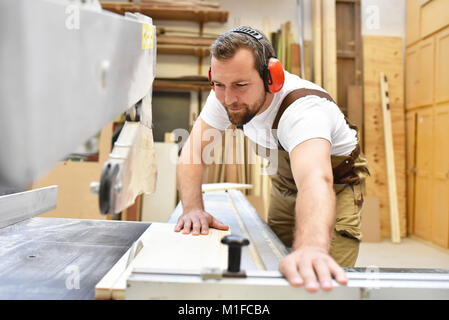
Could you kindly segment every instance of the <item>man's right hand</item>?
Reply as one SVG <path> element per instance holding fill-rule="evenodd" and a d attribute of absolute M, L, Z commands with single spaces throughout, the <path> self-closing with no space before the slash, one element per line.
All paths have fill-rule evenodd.
<path fill-rule="evenodd" d="M 224 224 L 205 211 L 200 209 L 192 210 L 191 211 L 185 212 L 180 216 L 174 230 L 175 232 L 179 232 L 182 230 L 182 234 L 189 234 L 192 230 L 192 235 L 207 235 L 209 231 L 209 227 L 221 230 L 228 230 L 229 226 Z"/>

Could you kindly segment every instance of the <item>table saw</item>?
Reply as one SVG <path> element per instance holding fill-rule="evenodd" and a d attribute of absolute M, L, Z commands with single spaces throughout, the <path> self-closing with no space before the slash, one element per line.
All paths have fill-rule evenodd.
<path fill-rule="evenodd" d="M 47 171 L 61 159 L 123 112 L 127 113 L 127 122 L 106 163 L 98 183 L 90 186 L 99 198 L 99 214 L 115 214 L 131 205 L 139 194 L 153 192 L 156 177 L 152 133 L 151 100 L 156 58 L 155 31 L 151 18 L 135 13 L 122 16 L 103 11 L 95 0 L 79 2 L 60 0 L 5 0 L 0 3 L 0 32 L 4 54 L 0 56 L 0 193 L 0 299 L 268 299 L 449 299 L 449 271 L 433 269 L 407 269 L 355 268 L 347 269 L 348 286 L 336 286 L 331 292 L 308 293 L 302 288 L 292 288 L 277 270 L 279 261 L 289 252 L 238 189 L 204 193 L 205 209 L 230 226 L 230 233 L 211 229 L 208 236 L 183 235 L 172 230 L 182 210 L 180 203 L 167 223 L 154 223 L 46 218 L 35 217 L 55 207 L 57 202 L 57 186 L 28 190 L 33 181 Z"/>
<path fill-rule="evenodd" d="M 144 223 L 92 220 L 33 218 L 56 207 L 57 201 L 57 186 L 29 190 L 30 186 L 59 162 L 120 115 L 126 113 L 126 122 L 103 169 L 101 177 L 92 177 L 92 185 L 85 186 L 98 194 L 98 217 L 102 214 L 115 215 L 131 205 L 139 194 L 153 192 L 156 172 L 154 157 L 151 112 L 152 86 L 155 74 L 156 50 L 155 28 L 150 17 L 130 12 L 123 16 L 102 10 L 98 0 L 73 1 L 65 0 L 5 0 L 0 2 L 0 34 L 1 44 L 0 67 L 0 209 L 0 299 L 94 299 L 94 286 L 150 224 Z"/>

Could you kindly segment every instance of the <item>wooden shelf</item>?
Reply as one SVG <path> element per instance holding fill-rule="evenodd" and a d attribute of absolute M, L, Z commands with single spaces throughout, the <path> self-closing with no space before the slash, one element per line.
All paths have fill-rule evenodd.
<path fill-rule="evenodd" d="M 227 22 L 229 12 L 225 10 L 209 8 L 185 7 L 176 7 L 160 5 L 146 4 L 110 2 L 104 2 L 100 2 L 103 9 L 120 14 L 124 14 L 126 12 L 139 12 L 150 17 L 155 20 L 173 20 L 194 21 L 202 23 L 209 22 L 219 22 L 223 23 Z"/>
<path fill-rule="evenodd" d="M 157 53 L 160 54 L 186 55 L 191 55 L 201 57 L 205 57 L 209 56 L 210 52 L 210 48 L 205 46 L 196 46 L 180 45 L 158 44 L 157 47 Z"/>
<path fill-rule="evenodd" d="M 209 56 L 210 52 L 210 48 L 211 44 L 216 40 L 198 37 L 173 37 L 161 35 L 157 37 L 157 53 L 162 54 L 187 55 L 191 55 L 201 57 L 205 57 Z"/>
<path fill-rule="evenodd" d="M 208 47 L 213 44 L 216 38 L 212 38 L 190 37 L 168 36 L 164 35 L 158 35 L 157 38 L 157 43 L 158 45 L 163 44 L 182 45 L 199 46 L 206 46 Z"/>
<path fill-rule="evenodd" d="M 203 80 L 204 77 L 194 77 L 198 79 L 179 78 L 169 79 L 168 78 L 156 79 L 153 84 L 153 91 L 207 91 L 211 89 L 209 83 L 206 78 Z"/>

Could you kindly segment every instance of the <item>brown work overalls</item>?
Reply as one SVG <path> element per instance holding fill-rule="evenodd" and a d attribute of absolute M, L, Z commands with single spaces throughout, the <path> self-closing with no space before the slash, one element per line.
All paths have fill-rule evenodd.
<path fill-rule="evenodd" d="M 336 222 L 331 243 L 330 254 L 342 267 L 353 267 L 358 255 L 359 244 L 361 239 L 361 211 L 363 203 L 363 198 L 365 179 L 369 174 L 366 160 L 360 151 L 359 143 L 349 156 L 331 156 L 334 181 L 334 190 L 336 194 Z M 295 226 L 295 208 L 297 193 L 297 189 L 291 169 L 289 155 L 279 143 L 277 173 L 271 176 L 272 185 L 268 217 L 268 224 L 286 246 L 291 247 L 293 242 Z M 273 123 L 272 129 L 276 129 L 281 116 L 287 107 L 296 100 L 309 95 L 315 95 L 333 102 L 332 98 L 326 93 L 318 90 L 306 89 L 298 89 L 288 94 L 283 101 Z M 350 127 L 357 130 L 355 126 Z"/>

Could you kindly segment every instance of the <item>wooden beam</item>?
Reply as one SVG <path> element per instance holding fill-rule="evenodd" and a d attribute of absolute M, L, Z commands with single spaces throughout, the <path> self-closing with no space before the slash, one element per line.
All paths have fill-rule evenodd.
<path fill-rule="evenodd" d="M 322 86 L 322 19 L 321 0 L 313 0 L 313 56 L 314 74 L 314 78 L 313 76 L 314 81 L 317 85 Z"/>
<path fill-rule="evenodd" d="M 387 78 L 382 71 L 380 74 L 380 81 L 382 104 L 382 109 L 384 129 L 385 149 L 386 158 L 387 178 L 389 199 L 391 232 L 391 238 L 393 243 L 401 243 L 397 195 L 397 191 L 395 170 L 394 155 L 393 140 L 391 122 L 391 117 L 388 84 Z"/>
<path fill-rule="evenodd" d="M 322 8 L 323 37 L 323 86 L 332 97 L 334 101 L 338 101 L 337 90 L 337 54 L 336 31 L 336 5 L 335 0 L 322 0 L 323 7 Z"/>
<path fill-rule="evenodd" d="M 158 44 L 157 47 L 157 54 L 161 54 L 184 55 L 188 55 L 202 57 L 208 57 L 210 54 L 210 47 L 208 46 L 198 46 L 184 45 L 162 44 Z"/>
<path fill-rule="evenodd" d="M 192 37 L 167 36 L 164 35 L 158 35 L 157 38 L 157 43 L 158 45 L 163 44 L 184 45 L 199 46 L 209 46 L 213 44 L 215 40 L 215 39 L 204 38 Z"/>
<path fill-rule="evenodd" d="M 206 91 L 210 90 L 210 84 L 206 81 L 190 81 L 168 80 L 160 80 L 156 79 L 153 84 L 153 90 L 156 91 Z"/>

